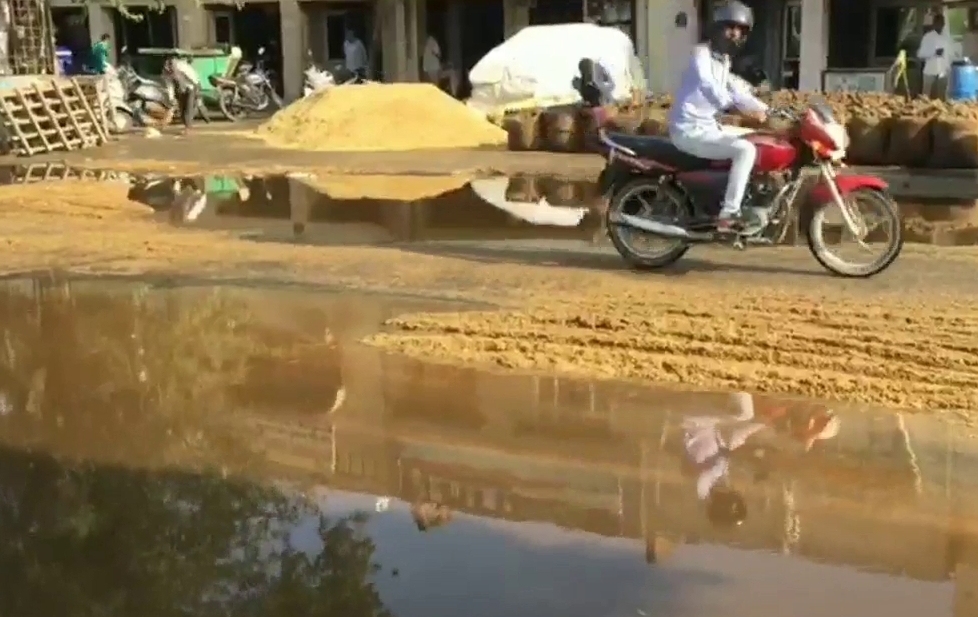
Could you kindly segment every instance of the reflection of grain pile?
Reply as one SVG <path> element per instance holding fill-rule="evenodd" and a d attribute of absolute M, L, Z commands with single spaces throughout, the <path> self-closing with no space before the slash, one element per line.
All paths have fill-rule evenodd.
<path fill-rule="evenodd" d="M 308 184 L 325 193 L 333 199 L 343 200 L 348 199 L 369 199 L 403 201 L 414 201 L 436 197 L 465 186 L 470 181 L 470 177 L 462 176 L 355 175 L 323 175 L 308 180 Z"/>
<path fill-rule="evenodd" d="M 431 148 L 469 148 L 483 146 L 505 146 L 506 133 L 431 84 L 368 84 L 333 88 L 300 100 L 280 111 L 258 129 L 258 134 L 274 146 L 317 151 L 398 151 Z"/>

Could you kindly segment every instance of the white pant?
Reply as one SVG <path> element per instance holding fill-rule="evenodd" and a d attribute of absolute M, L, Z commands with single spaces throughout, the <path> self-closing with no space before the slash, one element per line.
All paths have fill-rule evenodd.
<path fill-rule="evenodd" d="M 714 127 L 692 127 L 688 129 L 677 128 L 670 131 L 670 137 L 675 146 L 685 153 L 701 158 L 713 160 L 731 160 L 731 166 L 721 212 L 726 215 L 739 212 L 757 155 L 756 147 L 739 133 L 718 125 Z"/>

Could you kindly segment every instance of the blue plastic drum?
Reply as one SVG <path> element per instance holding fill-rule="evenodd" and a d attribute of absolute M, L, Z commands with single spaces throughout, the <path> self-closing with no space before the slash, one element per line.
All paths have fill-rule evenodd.
<path fill-rule="evenodd" d="M 952 63 L 949 90 L 949 99 L 955 101 L 974 101 L 978 100 L 978 68 L 969 61 L 965 60 L 959 60 Z"/>

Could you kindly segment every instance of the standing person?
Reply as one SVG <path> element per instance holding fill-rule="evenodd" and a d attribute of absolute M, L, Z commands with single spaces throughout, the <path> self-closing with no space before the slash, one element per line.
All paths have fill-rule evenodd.
<path fill-rule="evenodd" d="M 435 37 L 429 34 L 424 47 L 422 62 L 422 68 L 425 80 L 440 88 L 445 79 L 449 80 L 448 93 L 452 95 L 453 97 L 457 95 L 457 80 L 455 76 L 455 72 L 443 62 L 440 45 Z"/>
<path fill-rule="evenodd" d="M 200 78 L 195 69 L 185 60 L 177 56 L 170 56 L 164 66 L 164 78 L 166 89 L 172 102 L 176 104 L 179 109 L 185 132 L 189 131 L 198 108 L 201 85 Z"/>
<path fill-rule="evenodd" d="M 754 24 L 752 8 L 737 0 L 732 0 L 717 9 L 713 17 L 708 42 L 695 46 L 690 64 L 684 72 L 668 118 L 670 138 L 677 148 L 690 155 L 711 160 L 731 160 L 730 172 L 716 225 L 719 232 L 738 232 L 759 223 L 752 210 L 742 211 L 742 202 L 757 156 L 757 148 L 742 136 L 723 130 L 717 117 L 732 107 L 761 125 L 766 123 L 768 107 L 754 96 L 743 80 L 731 78 L 731 57 L 742 49 Z"/>
<path fill-rule="evenodd" d="M 746 504 L 741 493 L 730 486 L 729 478 L 731 453 L 745 444 L 748 438 L 764 428 L 766 424 L 755 419 L 753 397 L 747 393 L 741 392 L 731 395 L 739 413 L 735 417 L 711 416 L 698 416 L 687 418 L 683 423 L 683 442 L 686 458 L 684 468 L 696 476 L 696 495 L 706 503 L 707 516 L 711 523 L 720 526 L 738 526 L 747 518 Z"/>
<path fill-rule="evenodd" d="M 365 47 L 363 43 L 356 35 L 352 29 L 348 28 L 345 33 L 345 38 L 343 47 L 345 63 L 347 69 L 356 76 L 358 83 L 367 79 L 368 61 L 368 55 Z"/>
<path fill-rule="evenodd" d="M 11 17 L 9 0 L 0 0 L 0 75 L 5 75 L 10 73 L 9 54 L 9 33 L 11 25 Z"/>
<path fill-rule="evenodd" d="M 99 39 L 92 47 L 90 57 L 90 70 L 94 73 L 100 75 L 104 75 L 109 65 L 110 41 L 110 35 L 106 33 L 102 35 Z"/>
<path fill-rule="evenodd" d="M 951 48 L 951 42 L 945 28 L 945 21 L 943 15 L 939 13 L 933 17 L 931 29 L 923 35 L 917 51 L 917 57 L 924 61 L 922 87 L 922 94 L 933 98 L 942 99 L 946 96 L 948 81 L 948 73 L 950 64 L 949 55 Z"/>

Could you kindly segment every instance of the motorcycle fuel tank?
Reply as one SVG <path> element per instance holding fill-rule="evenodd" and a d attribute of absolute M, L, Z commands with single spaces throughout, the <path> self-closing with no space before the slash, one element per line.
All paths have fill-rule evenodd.
<path fill-rule="evenodd" d="M 787 169 L 794 163 L 797 156 L 797 150 L 790 142 L 767 135 L 749 135 L 745 138 L 752 142 L 757 147 L 757 159 L 755 163 L 755 172 L 769 172 Z"/>

